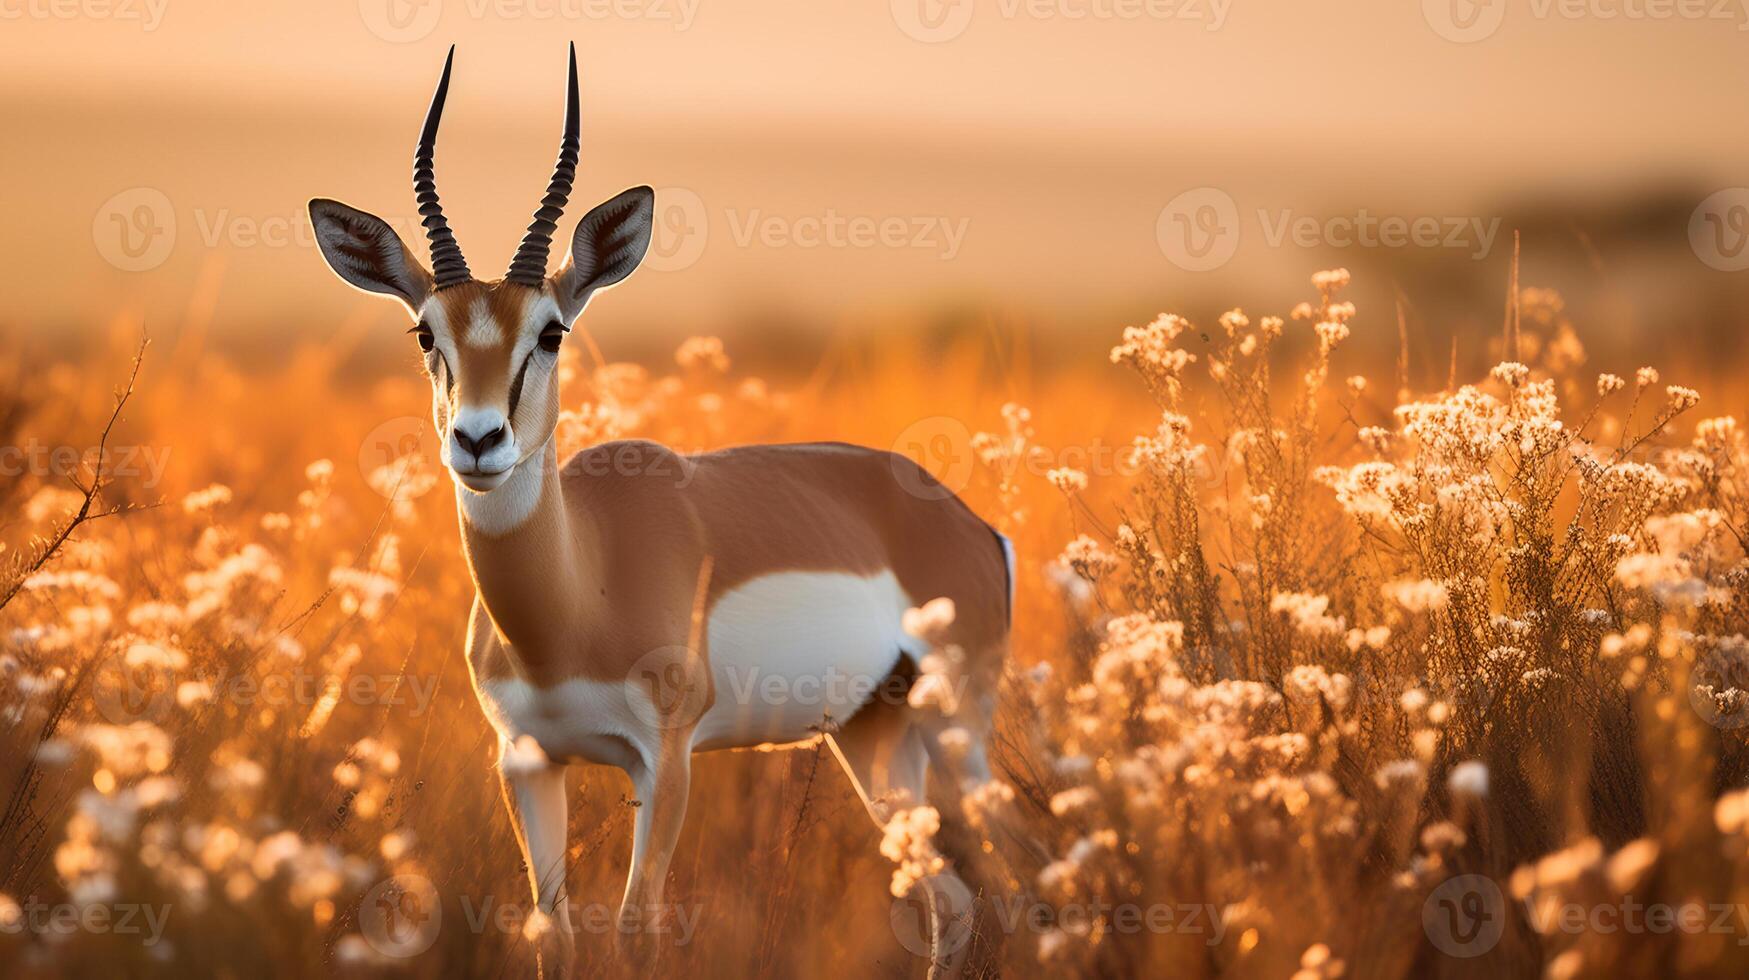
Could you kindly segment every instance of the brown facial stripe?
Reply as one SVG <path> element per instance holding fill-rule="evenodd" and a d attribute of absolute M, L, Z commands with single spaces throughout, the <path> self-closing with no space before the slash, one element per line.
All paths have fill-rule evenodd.
<path fill-rule="evenodd" d="M 508 397 L 507 417 L 514 417 L 520 400 L 526 377 L 534 352 L 531 350 L 525 353 L 519 366 L 517 367 Z"/>

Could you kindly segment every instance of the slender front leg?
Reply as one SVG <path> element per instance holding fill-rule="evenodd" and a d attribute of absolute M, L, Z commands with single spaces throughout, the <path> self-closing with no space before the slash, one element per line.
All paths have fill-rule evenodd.
<path fill-rule="evenodd" d="M 564 766 L 554 764 L 525 736 L 521 746 L 501 740 L 499 766 L 503 793 L 527 869 L 533 897 L 539 911 L 550 917 L 551 928 L 539 944 L 544 976 L 567 976 L 572 969 L 575 939 L 569 918 L 565 889 L 565 871 L 567 840 L 567 814 Z"/>
<path fill-rule="evenodd" d="M 647 925 L 665 911 L 660 908 L 668 869 L 684 818 L 689 794 L 690 760 L 690 738 L 683 734 L 670 732 L 653 762 L 640 763 L 628 771 L 633 781 L 639 804 L 635 821 L 632 860 L 620 913 L 621 923 L 627 923 L 627 916 L 636 916 L 637 922 Z"/>

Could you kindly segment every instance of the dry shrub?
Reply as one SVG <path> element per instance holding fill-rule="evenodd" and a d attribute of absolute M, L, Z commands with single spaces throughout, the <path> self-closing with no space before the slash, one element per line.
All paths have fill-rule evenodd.
<path fill-rule="evenodd" d="M 1488 975 L 1614 976 L 1623 969 L 1705 975 L 1743 965 L 1744 796 L 1715 801 L 1720 787 L 1741 782 L 1744 642 L 1743 438 L 1730 418 L 1703 420 L 1688 446 L 1671 444 L 1669 426 L 1699 398 L 1643 367 L 1632 382 L 1602 374 L 1579 418 L 1563 418 L 1557 391 L 1584 356 L 1564 319 L 1531 317 L 1553 334 L 1536 363 L 1502 362 L 1481 383 L 1388 407 L 1375 404 L 1364 376 L 1330 384 L 1331 359 L 1356 311 L 1339 297 L 1346 271 L 1314 276 L 1319 296 L 1284 319 L 1229 312 L 1201 356 L 1182 343 L 1195 329 L 1171 314 L 1126 332 L 1111 359 L 1134 370 L 1160 405 L 1158 429 L 1134 442 L 1135 475 L 1111 522 L 1101 521 L 1082 472 L 1050 475 L 1089 527 L 1058 558 L 1064 601 L 1078 608 L 1085 636 L 1061 673 L 1017 679 L 1008 769 L 1038 833 L 1060 857 L 1037 869 L 1015 851 L 1016 883 L 1050 904 L 1219 910 L 1221 925 L 1123 929 L 1115 914 L 1043 932 L 1035 954 L 1069 973 L 1128 974 L 1167 965 L 1178 975 Z M 1310 328 L 1310 353 L 1284 385 L 1271 379 L 1284 332 Z M 1202 361 L 1221 412 L 1188 409 L 1189 370 Z"/>
<path fill-rule="evenodd" d="M 1701 420 L 1683 441 L 1672 425 L 1699 397 L 1643 368 L 1630 378 L 1579 376 L 1585 355 L 1555 296 L 1527 289 L 1512 359 L 1469 387 L 1383 402 L 1364 377 L 1331 378 L 1356 314 L 1339 270 L 1314 277 L 1318 297 L 1281 318 L 1229 313 L 1206 335 L 1173 315 L 1125 332 L 1112 354 L 1156 403 L 1119 466 L 1087 473 L 1037 430 L 1073 438 L 1093 389 L 1036 388 L 1038 415 L 1009 403 L 961 448 L 977 466 L 966 495 L 1020 544 L 1020 627 L 1000 720 L 997 779 L 957 798 L 997 872 L 977 939 L 1008 973 L 1117 976 L 1723 975 L 1749 966 L 1749 776 L 1745 437 L 1730 418 Z M 357 468 L 345 450 L 418 396 L 401 387 L 342 397 L 330 362 L 309 354 L 264 377 L 245 377 L 210 359 L 180 367 L 199 399 L 146 386 L 135 436 L 177 442 L 179 484 L 159 508 L 88 526 L 0 614 L 0 707 L 8 721 L 0 924 L 26 922 L 30 903 L 168 908 L 161 942 L 89 928 L 0 930 L 0 956 L 21 972 L 212 974 L 265 954 L 285 975 L 394 972 L 494 975 L 525 961 L 527 892 L 490 769 L 492 736 L 473 704 L 459 648 L 470 592 L 441 475 L 411 445 Z M 930 873 L 937 814 L 915 809 L 881 841 L 819 746 L 782 756 L 746 752 L 701 762 L 669 899 L 700 914 L 696 935 L 658 950 L 663 972 L 905 974 L 925 965 L 896 941 L 887 888 Z M 906 416 L 944 395 L 909 365 L 869 369 L 878 400 L 821 386 L 790 393 L 735 375 L 720 342 L 693 339 L 668 373 L 565 354 L 562 450 L 631 434 L 690 448 L 831 434 L 891 445 Z M 628 785 L 615 773 L 585 769 L 574 778 L 572 903 L 615 902 L 629 847 Z M 430 880 L 445 919 L 429 954 L 398 960 L 362 930 L 360 910 L 394 874 Z M 44 476 L 12 486 L 11 548 L 65 520 L 68 488 Z M 606 934 L 579 941 L 591 976 L 629 969 Z M 313 391 L 335 391 L 318 428 L 283 411 Z M 455 927 L 488 901 L 517 913 L 484 928 Z M 78 382 L 50 373 L 29 404 L 48 404 Z M 948 358 L 943 371 L 973 386 L 978 366 Z"/>

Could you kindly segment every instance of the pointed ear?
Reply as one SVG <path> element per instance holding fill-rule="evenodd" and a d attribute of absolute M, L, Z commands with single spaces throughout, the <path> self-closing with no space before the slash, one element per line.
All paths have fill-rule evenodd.
<path fill-rule="evenodd" d="M 573 236 L 570 260 L 552 279 L 554 291 L 567 325 L 579 315 L 593 292 L 617 283 L 630 275 L 644 258 L 651 240 L 655 194 L 648 185 L 628 189 L 592 210 L 582 218 Z"/>
<path fill-rule="evenodd" d="M 332 269 L 345 281 L 363 290 L 391 295 L 402 300 L 415 315 L 432 291 L 432 278 L 389 225 L 378 217 L 332 200 L 312 199 L 309 203 L 310 216 L 321 252 Z"/>

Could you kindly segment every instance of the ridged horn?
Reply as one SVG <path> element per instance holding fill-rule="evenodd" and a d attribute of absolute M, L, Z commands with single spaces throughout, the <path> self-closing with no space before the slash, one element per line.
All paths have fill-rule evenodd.
<path fill-rule="evenodd" d="M 452 44 L 442 74 L 426 115 L 414 162 L 414 187 L 417 197 L 418 209 L 429 240 L 435 288 L 440 289 L 470 281 L 471 275 L 461 251 L 443 213 L 434 178 L 433 162 L 435 142 L 449 86 L 454 50 Z"/>
<path fill-rule="evenodd" d="M 549 186 L 518 249 L 506 275 L 508 281 L 537 287 L 544 281 L 551 241 L 572 189 L 579 153 L 579 91 L 574 42 L 570 47 L 568 90 L 564 130 L 558 158 Z"/>

